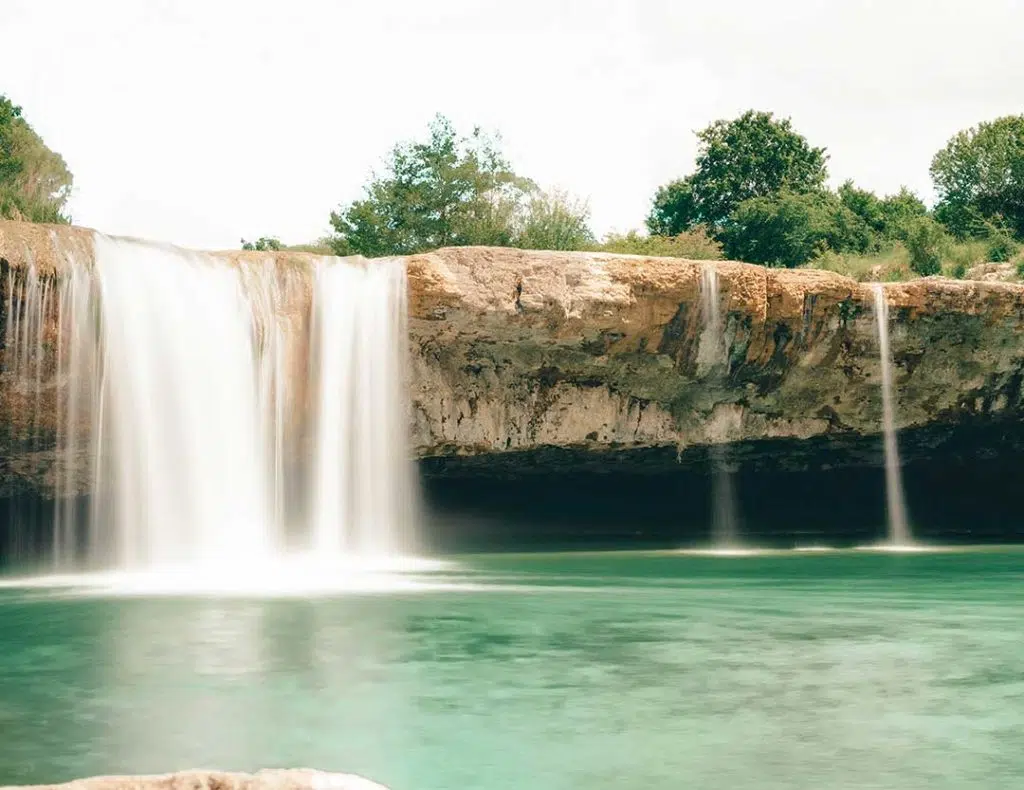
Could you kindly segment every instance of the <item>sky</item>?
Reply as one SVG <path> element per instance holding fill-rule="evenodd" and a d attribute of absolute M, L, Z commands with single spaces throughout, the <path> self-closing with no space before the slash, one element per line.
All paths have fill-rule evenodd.
<path fill-rule="evenodd" d="M 588 199 L 597 233 L 641 227 L 656 187 L 693 170 L 696 130 L 754 107 L 787 117 L 812 144 L 827 146 L 832 184 L 852 177 L 859 185 L 887 194 L 905 184 L 930 201 L 930 158 L 957 131 L 993 117 L 1024 112 L 1024 0 L 588 0 L 145 0 L 0 0 L 0 91 L 16 102 L 49 146 L 64 156 L 76 178 L 70 213 L 76 225 L 203 248 L 233 248 L 244 238 L 275 235 L 288 243 L 304 243 L 325 235 L 331 209 L 359 197 L 364 183 L 395 142 L 421 137 L 434 114 L 443 113 L 467 133 L 475 124 L 501 134 L 503 149 L 517 171 L 547 188 L 561 188 Z"/>

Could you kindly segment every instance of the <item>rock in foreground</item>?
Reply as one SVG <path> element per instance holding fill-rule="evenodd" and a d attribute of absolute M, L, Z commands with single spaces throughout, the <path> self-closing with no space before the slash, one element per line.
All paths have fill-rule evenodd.
<path fill-rule="evenodd" d="M 293 769 L 289 770 L 264 770 L 254 774 L 207 771 L 189 771 L 163 775 L 139 776 L 113 776 L 82 779 L 63 784 L 29 786 L 22 790 L 40 790 L 52 788 L 63 790 L 388 790 L 384 786 L 355 775 L 323 772 L 309 769 Z"/>

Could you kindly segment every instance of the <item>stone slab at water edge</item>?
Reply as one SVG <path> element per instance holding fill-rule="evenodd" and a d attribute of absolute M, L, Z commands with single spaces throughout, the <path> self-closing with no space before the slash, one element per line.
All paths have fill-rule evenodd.
<path fill-rule="evenodd" d="M 111 776 L 77 780 L 63 784 L 24 786 L 20 790 L 388 790 L 384 786 L 355 775 L 331 773 L 307 769 L 264 770 L 254 774 L 207 771 L 189 771 L 163 775 L 143 776 Z"/>
<path fill-rule="evenodd" d="M 710 370 L 699 352 L 703 330 L 700 283 L 707 262 L 589 253 L 533 252 L 510 249 L 457 248 L 407 258 L 413 453 L 429 475 L 543 473 L 560 466 L 610 468 L 702 465 L 709 445 L 729 442 L 734 463 L 794 468 L 881 464 L 881 373 L 871 287 L 826 271 L 773 269 L 733 262 L 716 262 L 728 362 L 725 374 Z M 1019 425 L 1024 408 L 1024 285 L 928 278 L 884 285 L 890 311 L 896 421 L 904 462 L 941 453 L 947 444 L 984 433 L 983 445 L 992 452 L 1024 446 Z M 31 383 L 19 379 L 7 348 L 0 377 L 0 498 L 23 493 L 54 497 L 58 407 L 63 386 L 55 366 L 34 369 Z M 63 276 L 71 259 L 91 259 L 94 234 L 74 227 L 0 223 L 2 325 L 19 309 L 20 284 L 33 267 L 38 278 Z M 300 253 L 221 253 L 227 263 L 263 260 L 300 279 L 313 277 L 317 258 Z M 301 321 L 311 311 L 312 287 L 296 287 L 278 308 Z M 309 405 L 298 392 L 291 405 L 300 428 Z M 57 330 L 42 316 L 41 343 L 53 345 Z M 300 366 L 306 349 L 296 346 L 292 363 Z M 301 440 L 294 442 L 297 456 L 309 448 Z"/>

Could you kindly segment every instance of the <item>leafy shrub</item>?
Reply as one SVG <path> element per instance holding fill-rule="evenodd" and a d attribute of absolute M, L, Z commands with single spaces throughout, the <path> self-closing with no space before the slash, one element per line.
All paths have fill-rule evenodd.
<path fill-rule="evenodd" d="M 1012 234 L 998 218 L 995 222 L 985 222 L 986 232 L 986 252 L 988 261 L 1002 263 L 1011 261 L 1021 248 Z"/>
<path fill-rule="evenodd" d="M 875 252 L 866 254 L 837 252 L 828 250 L 815 257 L 807 266 L 832 271 L 859 281 L 887 281 L 893 279 L 908 279 L 912 274 L 909 263 L 909 255 L 901 242 L 894 242 Z"/>
<path fill-rule="evenodd" d="M 279 251 L 285 249 L 280 240 L 275 237 L 261 237 L 253 242 L 247 241 L 244 239 L 241 240 L 241 249 L 247 251 Z"/>
<path fill-rule="evenodd" d="M 645 235 L 633 229 L 625 234 L 608 234 L 601 244 L 595 246 L 594 250 L 624 254 L 633 254 L 654 257 L 671 257 L 695 260 L 715 260 L 723 258 L 722 245 L 710 235 L 705 226 L 696 226 L 690 230 L 679 233 L 673 236 Z"/>
<path fill-rule="evenodd" d="M 873 246 L 870 228 L 833 193 L 822 191 L 809 193 L 785 193 L 775 197 L 757 198 L 741 203 L 721 233 L 727 255 L 746 261 L 774 266 L 794 267 L 803 265 L 827 251 L 865 253 Z"/>
<path fill-rule="evenodd" d="M 565 192 L 555 191 L 548 193 L 537 193 L 531 197 L 521 217 L 516 220 L 517 227 L 514 233 L 513 246 L 537 250 L 575 250 L 586 249 L 594 244 L 594 238 L 589 226 L 589 207 L 585 202 L 573 198 Z"/>
<path fill-rule="evenodd" d="M 906 225 L 904 243 L 909 253 L 911 269 L 918 275 L 927 276 L 938 274 L 942 267 L 942 249 L 948 243 L 948 238 L 942 226 L 931 217 L 917 217 Z"/>

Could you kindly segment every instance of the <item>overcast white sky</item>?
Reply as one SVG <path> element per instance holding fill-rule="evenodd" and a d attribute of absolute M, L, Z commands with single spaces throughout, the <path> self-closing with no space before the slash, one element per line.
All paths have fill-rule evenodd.
<path fill-rule="evenodd" d="M 828 146 L 832 181 L 848 178 L 885 193 L 905 184 L 930 199 L 929 159 L 953 132 L 982 120 L 1024 110 L 1024 0 L 613 0 L 335 0 L 0 0 L 0 91 L 16 102 L 49 145 L 64 155 L 76 177 L 72 214 L 76 224 L 199 247 L 235 247 L 242 236 L 275 235 L 292 244 L 322 236 L 330 209 L 357 196 L 367 176 L 395 141 L 421 135 L 435 112 L 445 113 L 466 131 L 475 123 L 500 132 L 515 168 L 545 186 L 565 188 L 589 199 L 597 232 L 641 226 L 655 187 L 693 167 L 695 129 L 752 107 L 788 116 L 813 144 Z"/>

